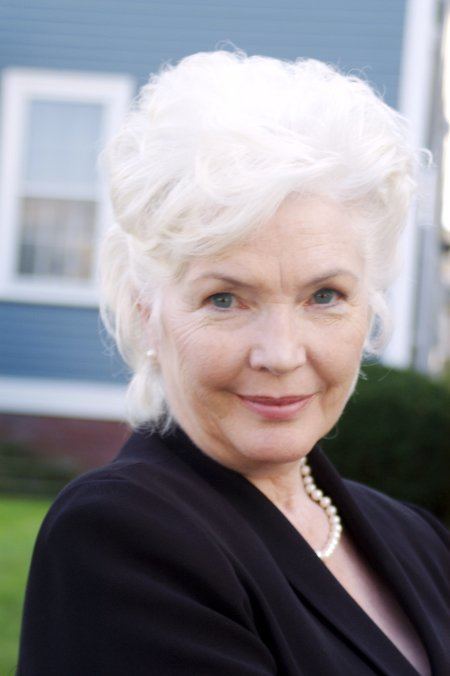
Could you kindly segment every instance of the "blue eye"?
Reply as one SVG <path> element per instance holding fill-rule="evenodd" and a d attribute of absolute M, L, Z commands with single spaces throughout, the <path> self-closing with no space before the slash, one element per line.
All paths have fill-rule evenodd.
<path fill-rule="evenodd" d="M 313 295 L 314 302 L 317 304 L 328 305 L 336 301 L 339 294 L 335 289 L 324 288 L 319 290 L 315 293 Z"/>
<path fill-rule="evenodd" d="M 234 298 L 233 294 L 226 292 L 222 292 L 211 295 L 208 300 L 212 302 L 215 307 L 222 309 L 229 309 L 232 305 Z"/>

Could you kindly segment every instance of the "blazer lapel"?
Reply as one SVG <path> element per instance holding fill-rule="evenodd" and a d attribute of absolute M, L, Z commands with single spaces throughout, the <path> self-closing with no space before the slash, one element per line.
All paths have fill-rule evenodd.
<path fill-rule="evenodd" d="M 340 584 L 318 557 L 310 546 L 272 502 L 244 478 L 239 475 L 240 479 L 248 484 L 248 490 L 233 491 L 232 501 L 246 517 L 251 519 L 251 526 L 265 542 L 273 556 L 300 598 L 322 615 L 347 642 L 353 644 L 379 672 L 391 676 L 417 676 L 417 671 Z M 318 449 L 319 461 L 311 465 L 318 483 L 333 499 L 344 523 L 358 543 L 365 539 L 364 551 L 375 567 L 382 566 L 391 588 L 395 592 L 399 586 L 403 590 L 403 577 L 384 544 L 377 550 L 379 538 L 352 500 L 339 476 Z M 325 481 L 320 468 L 321 463 L 331 466 L 330 480 Z M 334 490 L 338 484 L 340 491 Z M 388 556 L 383 562 L 383 555 Z"/>
<path fill-rule="evenodd" d="M 420 599 L 413 584 L 392 549 L 387 546 L 382 529 L 378 529 L 371 518 L 367 517 L 361 506 L 355 501 L 337 471 L 320 448 L 316 447 L 310 455 L 312 471 L 322 489 L 332 497 L 344 522 L 345 527 L 373 567 L 384 579 L 411 621 L 422 641 L 431 662 L 432 672 L 436 674 L 445 673 L 448 665 L 446 654 L 429 621 L 427 611 Z M 381 639 L 391 647 L 405 662 L 411 673 L 417 673 L 393 644 L 361 610 L 363 614 L 381 635 Z"/>

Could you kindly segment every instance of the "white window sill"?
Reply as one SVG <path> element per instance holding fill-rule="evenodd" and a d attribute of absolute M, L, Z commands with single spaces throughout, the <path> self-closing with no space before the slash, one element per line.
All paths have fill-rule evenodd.
<path fill-rule="evenodd" d="M 0 376 L 0 413 L 6 413 L 65 417 L 86 419 L 124 421 L 125 405 L 125 386 L 91 382 L 73 381 L 64 381 L 53 379 L 23 378 L 4 377 Z"/>
<path fill-rule="evenodd" d="M 46 305 L 52 305 L 97 308 L 99 301 L 98 290 L 92 285 L 81 288 L 71 284 L 64 283 L 65 280 L 53 279 L 51 285 L 36 281 L 33 283 L 28 282 L 6 285 L 0 289 L 0 301 L 27 303 Z"/>

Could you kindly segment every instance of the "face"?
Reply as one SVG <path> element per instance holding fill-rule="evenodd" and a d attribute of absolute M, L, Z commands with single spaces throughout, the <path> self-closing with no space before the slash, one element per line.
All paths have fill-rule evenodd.
<path fill-rule="evenodd" d="M 336 203 L 316 198 L 297 198 L 286 202 L 266 224 L 243 243 L 214 258 L 196 259 L 190 263 L 182 279 L 170 285 L 164 297 L 158 335 L 150 335 L 162 372 L 168 404 L 176 420 L 199 448 L 225 465 L 243 473 L 254 472 L 275 463 L 290 463 L 306 455 L 317 441 L 329 431 L 338 419 L 356 382 L 364 342 L 369 326 L 368 294 L 361 243 L 355 228 L 355 216 Z"/>

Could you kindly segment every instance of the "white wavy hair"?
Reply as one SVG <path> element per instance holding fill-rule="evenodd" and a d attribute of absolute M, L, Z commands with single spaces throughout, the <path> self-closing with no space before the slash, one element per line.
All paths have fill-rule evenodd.
<path fill-rule="evenodd" d="M 366 344 L 366 352 L 377 352 L 386 336 L 387 313 L 385 295 L 394 273 L 398 238 L 404 224 L 414 186 L 413 173 L 418 159 L 409 142 L 407 124 L 400 114 L 385 104 L 365 81 L 316 60 L 302 59 L 292 62 L 237 52 L 218 51 L 187 56 L 174 67 L 166 66 L 143 87 L 122 128 L 102 154 L 108 175 L 116 224 L 105 235 L 100 256 L 102 320 L 133 374 L 127 390 L 127 419 L 131 426 L 169 428 L 171 421 L 160 373 L 146 354 L 146 329 L 141 307 L 152 306 L 151 321 L 157 321 L 164 283 L 181 273 L 186 263 L 195 257 L 216 254 L 242 239 L 273 214 L 291 194 L 323 195 L 360 210 L 371 289 L 372 325 Z"/>

